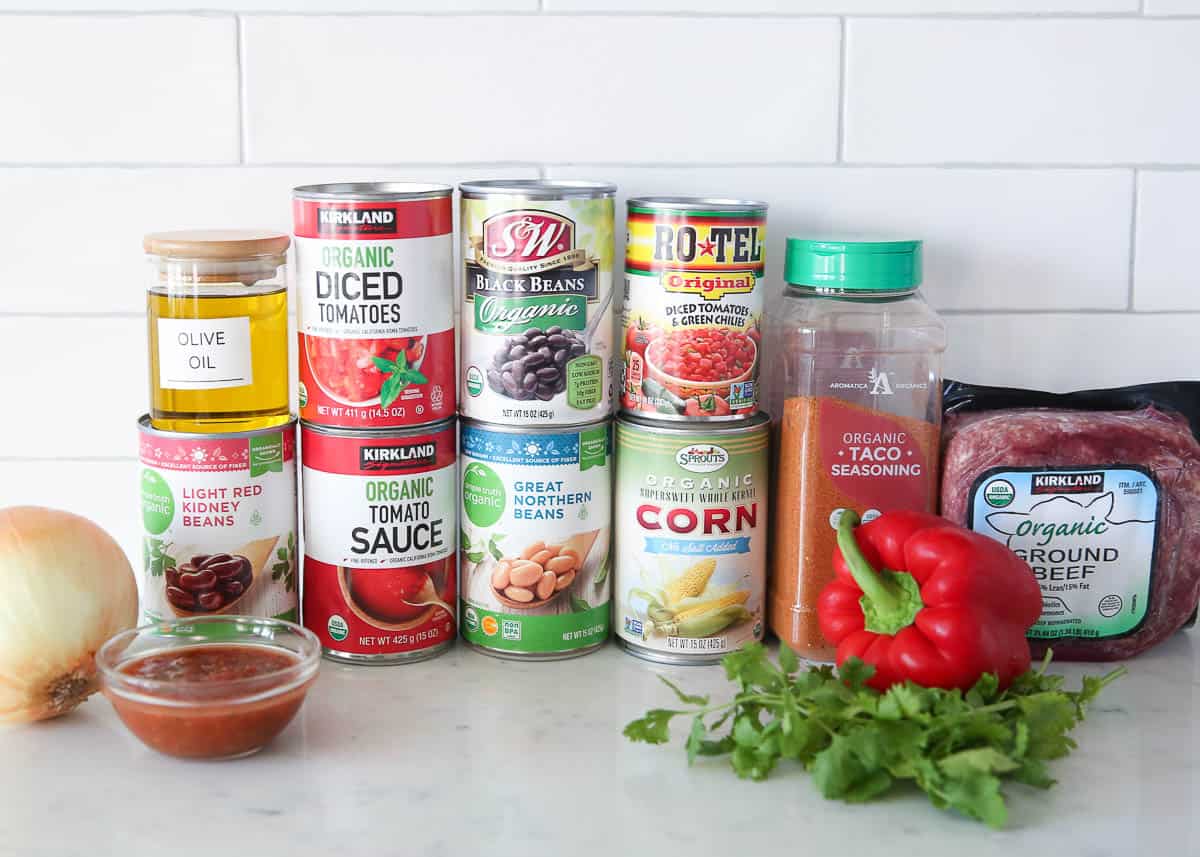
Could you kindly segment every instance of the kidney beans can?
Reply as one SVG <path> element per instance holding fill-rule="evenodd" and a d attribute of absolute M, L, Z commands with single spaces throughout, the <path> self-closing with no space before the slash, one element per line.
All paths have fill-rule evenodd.
<path fill-rule="evenodd" d="M 461 544 L 463 639 L 488 654 L 522 659 L 545 660 L 581 655 L 599 648 L 609 636 L 611 571 L 611 423 L 606 420 L 574 427 L 521 428 L 464 420 L 462 426 L 462 513 Z"/>
<path fill-rule="evenodd" d="M 357 431 L 301 424 L 302 481 L 304 530 L 304 624 L 320 638 L 327 657 L 351 662 L 382 663 L 422 660 L 446 650 L 455 638 L 457 496 L 455 419 L 451 418 L 434 425 L 387 432 Z"/>
<path fill-rule="evenodd" d="M 763 283 L 766 204 L 752 201 L 681 197 L 643 197 L 628 200 L 624 301 L 622 308 L 622 338 L 621 407 L 626 412 L 639 412 L 664 420 L 736 420 L 757 411 L 760 397 L 759 381 L 761 332 L 765 287 Z"/>
<path fill-rule="evenodd" d="M 610 416 L 613 387 L 612 301 L 614 186 L 595 182 L 519 181 L 480 181 L 461 185 L 464 280 L 461 332 L 463 415 L 475 419 L 513 425 L 576 425 Z"/>
<path fill-rule="evenodd" d="M 455 414 L 454 282 L 452 224 L 452 189 L 449 185 L 398 183 L 350 183 L 303 186 L 293 192 L 295 279 L 299 308 L 300 417 L 303 422 L 337 427 L 383 429 L 433 423 Z"/>
<path fill-rule="evenodd" d="M 148 622 L 203 615 L 233 613 L 298 621 L 296 452 L 295 419 L 285 425 L 246 432 L 210 434 L 169 432 L 153 429 L 148 414 L 139 419 L 140 486 L 143 527 L 142 550 L 143 563 L 142 612 Z"/>
<path fill-rule="evenodd" d="M 768 503 L 768 419 L 760 413 L 739 424 L 666 424 L 624 415 L 616 419 L 616 473 L 614 529 L 617 534 L 614 564 L 617 641 L 631 653 L 653 661 L 676 664 L 717 662 L 722 655 L 763 637 Z"/>

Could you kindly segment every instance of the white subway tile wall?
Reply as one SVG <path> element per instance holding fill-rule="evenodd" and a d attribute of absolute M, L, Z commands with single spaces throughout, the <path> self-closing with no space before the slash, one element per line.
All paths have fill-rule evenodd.
<path fill-rule="evenodd" d="M 841 234 L 920 237 L 927 241 L 927 295 L 948 316 L 948 373 L 979 381 L 1060 389 L 1199 376 L 1200 268 L 1194 262 L 1200 191 L 1200 0 L 412 0 L 0 0 L 0 377 L 9 411 L 0 434 L 0 506 L 28 502 L 69 506 L 102 522 L 136 554 L 135 418 L 147 405 L 141 235 L 152 229 L 237 225 L 288 228 L 290 187 L 307 182 L 381 178 L 456 181 L 487 176 L 589 178 L 617 181 L 622 195 L 657 193 L 722 194 L 770 202 L 768 274 L 777 290 L 786 236 Z"/>

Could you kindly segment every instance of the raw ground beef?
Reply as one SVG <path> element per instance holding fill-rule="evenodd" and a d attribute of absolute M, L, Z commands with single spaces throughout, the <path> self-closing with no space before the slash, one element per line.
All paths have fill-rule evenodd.
<path fill-rule="evenodd" d="M 1056 659 L 1102 661 L 1129 658 L 1155 645 L 1181 628 L 1192 615 L 1200 598 L 1200 446 L 1185 417 L 1149 406 L 1127 411 L 1097 411 L 1044 408 L 1007 408 L 947 414 L 943 435 L 944 451 L 941 497 L 942 515 L 960 524 L 967 524 L 972 486 L 983 472 L 998 467 L 1098 468 L 1116 465 L 1139 465 L 1148 469 L 1159 485 L 1156 563 L 1152 572 L 1148 611 L 1142 625 L 1127 637 L 1106 639 L 1072 637 L 1030 641 L 1036 655 L 1052 646 Z"/>

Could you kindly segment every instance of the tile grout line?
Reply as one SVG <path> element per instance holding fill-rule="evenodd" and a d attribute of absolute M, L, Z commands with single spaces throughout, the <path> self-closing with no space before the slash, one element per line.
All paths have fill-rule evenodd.
<path fill-rule="evenodd" d="M 238 115 L 239 165 L 245 165 L 247 161 L 247 130 L 246 111 L 247 107 L 245 66 L 244 55 L 244 28 L 243 19 L 240 14 L 235 14 L 236 36 L 238 97 Z"/>
<path fill-rule="evenodd" d="M 662 10 L 553 10 L 545 8 L 545 0 L 539 0 L 539 9 L 485 10 L 384 10 L 340 12 L 332 7 L 322 11 L 292 11 L 276 9 L 236 9 L 216 7 L 172 10 L 130 9 L 7 9 L 0 11 L 0 18 L 23 16 L 57 17 L 224 17 L 232 13 L 256 17 L 332 18 L 477 17 L 530 17 L 540 15 L 548 17 L 575 18 L 599 17 L 622 18 L 754 19 L 771 21 L 828 19 L 840 16 L 837 11 L 811 12 L 790 14 L 775 12 L 717 12 Z M 1122 12 L 1074 11 L 1069 10 L 977 13 L 945 12 L 853 13 L 847 17 L 878 20 L 1007 21 L 1011 20 L 1074 21 L 1099 20 L 1135 21 L 1144 16 L 1153 20 L 1200 20 L 1200 13 L 1179 13 L 1144 15 L 1145 0 L 1141 0 L 1139 9 Z"/>
<path fill-rule="evenodd" d="M 926 162 L 893 162 L 816 160 L 812 161 L 605 161 L 570 160 L 522 161 L 430 161 L 384 162 L 367 159 L 354 161 L 321 161 L 197 162 L 175 161 L 152 162 L 86 161 L 0 161 L 0 169 L 63 170 L 106 170 L 235 169 L 239 168 L 276 170 L 293 169 L 451 169 L 455 168 L 478 169 L 564 167 L 656 169 L 667 168 L 690 170 L 719 169 L 851 169 L 977 171 L 1107 171 L 1132 169 L 1168 172 L 1200 172 L 1200 161 L 1173 163 L 1124 161 L 1087 163 L 1073 162 L 990 162 L 986 161 Z"/>
<path fill-rule="evenodd" d="M 1127 297 L 1126 312 L 1135 313 L 1135 284 L 1137 253 L 1138 208 L 1140 201 L 1140 171 L 1134 167 L 1132 174 L 1132 205 L 1130 222 L 1129 249 L 1128 292 Z"/>
<path fill-rule="evenodd" d="M 1137 310 L 1126 307 L 1101 308 L 1095 307 L 1066 307 L 1040 308 L 1020 307 L 998 308 L 955 308 L 935 305 L 935 309 L 942 315 L 953 316 L 1098 316 L 1141 317 L 1174 316 L 1183 315 L 1200 317 L 1200 309 L 1176 310 L 1172 309 L 1154 310 Z M 133 311 L 64 312 L 44 311 L 0 311 L 0 321 L 8 320 L 30 319 L 95 321 L 104 319 L 117 320 L 144 320 L 144 313 Z"/>
<path fill-rule="evenodd" d="M 840 16 L 839 21 L 839 82 L 837 95 L 838 101 L 838 112 L 836 128 L 837 135 L 836 144 L 836 163 L 840 165 L 845 162 L 845 138 L 847 106 L 848 47 L 847 43 L 848 31 L 848 22 L 846 16 Z"/>

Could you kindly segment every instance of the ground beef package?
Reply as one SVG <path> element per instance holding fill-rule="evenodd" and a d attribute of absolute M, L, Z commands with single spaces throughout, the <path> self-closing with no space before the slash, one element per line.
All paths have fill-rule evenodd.
<path fill-rule="evenodd" d="M 1172 382 L 1061 394 L 949 382 L 945 385 L 941 511 L 948 518 L 1007 544 L 1032 566 L 1043 592 L 1043 615 L 1029 636 L 1036 652 L 1052 646 L 1057 658 L 1068 660 L 1113 660 L 1131 657 L 1155 645 L 1194 619 L 1200 592 L 1200 382 Z"/>

